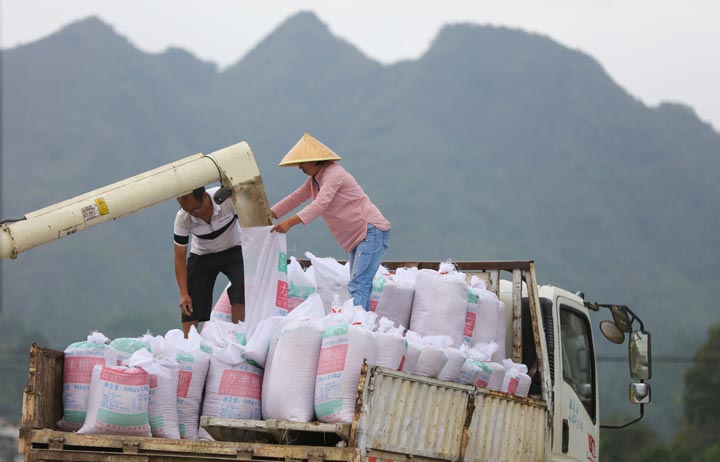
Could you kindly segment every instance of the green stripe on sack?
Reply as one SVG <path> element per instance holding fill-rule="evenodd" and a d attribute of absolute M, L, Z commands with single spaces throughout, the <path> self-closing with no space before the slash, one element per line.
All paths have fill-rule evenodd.
<path fill-rule="evenodd" d="M 323 335 L 323 338 L 327 338 L 335 336 L 343 335 L 348 333 L 348 324 L 340 324 L 338 325 L 329 327 Z"/>
<path fill-rule="evenodd" d="M 84 423 L 86 416 L 86 411 L 71 411 L 67 410 L 69 411 L 64 411 L 63 419 L 68 422 L 73 423 Z"/>
<path fill-rule="evenodd" d="M 149 421 L 151 428 L 154 429 L 163 428 L 165 425 L 164 419 L 162 415 L 156 415 L 154 416 L 150 416 Z"/>
<path fill-rule="evenodd" d="M 245 361 L 247 364 L 258 368 L 262 370 L 260 371 L 264 371 L 264 368 L 257 363 L 251 360 L 247 359 Z"/>
<path fill-rule="evenodd" d="M 479 299 L 479 296 L 471 291 L 468 294 L 468 303 L 474 304 L 478 303 Z"/>
<path fill-rule="evenodd" d="M 122 414 L 103 409 L 98 409 L 97 420 L 111 425 L 124 426 L 139 426 L 148 424 L 148 414 L 147 412 L 135 414 Z"/>
<path fill-rule="evenodd" d="M 287 254 L 284 252 L 280 252 L 279 255 L 279 262 L 278 271 L 283 273 L 287 273 Z"/>
<path fill-rule="evenodd" d="M 330 401 L 315 406 L 315 412 L 318 418 L 324 417 L 339 411 L 342 409 L 342 399 L 338 399 Z"/>
<path fill-rule="evenodd" d="M 289 284 L 288 292 L 288 296 L 292 298 L 299 298 L 306 299 L 312 294 L 316 292 L 316 289 L 313 287 L 297 285 L 291 281 Z"/>
<path fill-rule="evenodd" d="M 372 292 L 382 292 L 383 288 L 387 281 L 388 280 L 384 277 L 377 277 L 373 279 L 373 280 Z"/>
<path fill-rule="evenodd" d="M 211 347 L 208 345 L 201 344 L 200 346 L 200 350 L 205 353 L 210 354 L 214 353 L 213 352 L 212 347 Z"/>
<path fill-rule="evenodd" d="M 188 354 L 181 353 L 177 353 L 177 360 L 180 361 L 184 362 L 193 363 L 194 362 L 194 358 L 192 355 Z"/>

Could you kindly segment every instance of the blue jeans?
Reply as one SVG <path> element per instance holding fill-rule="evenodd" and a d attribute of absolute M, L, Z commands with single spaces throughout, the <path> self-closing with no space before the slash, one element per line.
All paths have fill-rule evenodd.
<path fill-rule="evenodd" d="M 363 307 L 367 311 L 369 311 L 369 304 L 372 287 L 373 279 L 382 261 L 385 252 L 389 244 L 390 230 L 386 231 L 381 231 L 371 224 L 367 225 L 367 237 L 356 246 L 350 253 L 350 281 L 348 285 L 348 289 L 350 296 L 354 298 L 354 305 Z"/>

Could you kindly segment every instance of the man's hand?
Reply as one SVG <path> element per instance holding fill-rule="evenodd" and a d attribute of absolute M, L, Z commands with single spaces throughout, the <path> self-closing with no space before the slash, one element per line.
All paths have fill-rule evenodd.
<path fill-rule="evenodd" d="M 192 302 L 191 298 L 189 295 L 185 295 L 181 297 L 179 305 L 182 312 L 185 316 L 189 316 L 193 313 Z"/>

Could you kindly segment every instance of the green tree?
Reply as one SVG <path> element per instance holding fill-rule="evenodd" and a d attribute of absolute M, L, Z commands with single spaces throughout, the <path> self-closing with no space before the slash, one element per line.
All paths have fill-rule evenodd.
<path fill-rule="evenodd" d="M 661 462 L 670 461 L 669 452 L 655 431 L 643 422 L 618 430 L 606 429 L 601 434 L 600 459 L 606 462 Z"/>
<path fill-rule="evenodd" d="M 720 399 L 717 394 L 720 389 L 720 335 L 720 323 L 710 329 L 708 339 L 695 354 L 693 366 L 689 368 L 685 376 L 685 387 L 683 395 L 684 407 L 684 418 L 674 446 L 674 452 L 676 460 L 682 460 L 702 462 L 720 462 L 720 444 L 717 439 L 720 434 Z"/>
<path fill-rule="evenodd" d="M 0 316 L 0 322 L 7 327 L 0 339 L 0 390 L 0 417 L 4 417 L 10 421 L 19 423 L 22 405 L 22 392 L 28 377 L 28 370 L 29 350 L 32 343 L 36 342 L 42 345 L 47 341 L 42 335 L 28 328 L 20 317 L 3 313 Z"/>

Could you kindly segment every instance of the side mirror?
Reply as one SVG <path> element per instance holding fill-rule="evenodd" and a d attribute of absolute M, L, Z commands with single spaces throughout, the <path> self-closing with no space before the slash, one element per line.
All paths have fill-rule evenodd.
<path fill-rule="evenodd" d="M 629 351 L 629 357 L 630 375 L 633 380 L 646 380 L 650 379 L 652 375 L 651 364 L 651 350 L 650 333 L 645 331 L 635 331 L 630 334 Z"/>
<path fill-rule="evenodd" d="M 611 307 L 611 311 L 613 318 L 615 324 L 620 331 L 626 333 L 632 333 L 631 321 L 628 313 L 626 307 L 617 305 Z"/>
<path fill-rule="evenodd" d="M 622 344 L 625 338 L 624 333 L 620 331 L 614 323 L 609 321 L 602 321 L 600 324 L 600 329 L 603 335 L 610 341 L 617 344 Z"/>
<path fill-rule="evenodd" d="M 649 384 L 645 383 L 631 383 L 629 390 L 629 399 L 631 403 L 638 404 L 646 404 L 650 403 L 651 399 L 651 389 Z"/>

